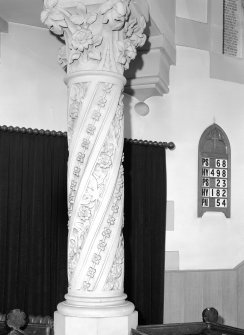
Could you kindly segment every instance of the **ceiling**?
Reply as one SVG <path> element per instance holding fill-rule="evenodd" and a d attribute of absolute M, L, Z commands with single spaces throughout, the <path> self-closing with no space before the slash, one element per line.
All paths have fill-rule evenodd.
<path fill-rule="evenodd" d="M 44 27 L 40 20 L 40 15 L 43 8 L 43 0 L 0 0 L 0 17 L 8 22 L 12 22 L 40 27 Z"/>
<path fill-rule="evenodd" d="M 1 18 L 8 22 L 12 22 L 45 28 L 48 28 L 43 25 L 40 19 L 40 16 L 43 9 L 43 0 L 0 0 L 0 18 Z M 154 23 L 152 19 L 149 29 L 151 35 L 156 35 L 160 32 Z M 156 0 L 151 0 L 154 1 Z"/>

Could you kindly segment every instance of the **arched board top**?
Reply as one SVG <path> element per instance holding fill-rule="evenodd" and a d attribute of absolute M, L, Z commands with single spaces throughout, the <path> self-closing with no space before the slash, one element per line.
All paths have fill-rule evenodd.
<path fill-rule="evenodd" d="M 200 139 L 199 144 L 199 151 L 200 151 L 207 154 L 213 154 L 213 156 L 221 154 L 226 155 L 230 154 L 230 143 L 227 136 L 224 131 L 221 127 L 214 123 L 214 124 L 208 127 L 203 133 Z"/>
<path fill-rule="evenodd" d="M 214 123 L 205 130 L 200 138 L 198 150 L 198 217 L 202 217 L 203 214 L 208 211 L 223 212 L 228 219 L 230 216 L 230 203 L 231 199 L 230 195 L 231 189 L 231 154 L 230 143 L 226 134 L 221 127 Z"/>

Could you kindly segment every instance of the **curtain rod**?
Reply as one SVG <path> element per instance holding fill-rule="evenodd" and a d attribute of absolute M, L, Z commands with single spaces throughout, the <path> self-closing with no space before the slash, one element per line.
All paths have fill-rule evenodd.
<path fill-rule="evenodd" d="M 129 139 L 125 138 L 125 142 L 134 143 L 134 144 L 149 145 L 163 147 L 172 150 L 174 150 L 176 146 L 175 145 L 173 142 L 163 142 L 149 141 L 145 140 Z"/>
<path fill-rule="evenodd" d="M 17 132 L 24 133 L 33 134 L 37 135 L 37 134 L 41 135 L 56 136 L 62 136 L 66 137 L 67 136 L 67 132 L 56 131 L 52 130 L 53 131 L 48 130 L 27 128 L 23 127 L 17 127 L 2 125 L 4 126 L 0 126 L 0 130 L 5 131 L 13 132 Z"/>
<path fill-rule="evenodd" d="M 37 134 L 41 135 L 54 136 L 60 136 L 67 137 L 67 132 L 56 131 L 52 130 L 53 131 L 48 130 L 27 128 L 23 127 L 17 127 L 2 125 L 4 126 L 0 126 L 0 130 L 4 131 L 25 133 L 37 135 Z M 160 142 L 143 140 L 131 139 L 124 138 L 125 142 L 144 145 L 150 145 L 162 147 L 167 148 L 171 150 L 175 150 L 175 144 L 172 142 Z"/>

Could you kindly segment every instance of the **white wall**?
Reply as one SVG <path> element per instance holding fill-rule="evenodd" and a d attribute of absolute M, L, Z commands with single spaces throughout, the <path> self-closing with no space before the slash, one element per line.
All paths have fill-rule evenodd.
<path fill-rule="evenodd" d="M 66 131 L 66 88 L 63 82 L 64 72 L 57 63 L 57 54 L 61 43 L 45 29 L 9 23 L 9 32 L 1 34 L 0 84 L 0 125 L 8 125 L 59 130 Z"/>
<path fill-rule="evenodd" d="M 243 85 L 209 78 L 209 52 L 183 47 L 177 47 L 177 65 L 171 68 L 170 93 L 162 97 L 151 97 L 146 102 L 150 108 L 150 113 L 144 118 L 131 111 L 130 115 L 131 123 L 130 128 L 126 123 L 126 136 L 135 138 L 162 141 L 174 141 L 176 145 L 176 151 L 167 151 L 167 169 L 168 199 L 175 202 L 175 230 L 166 234 L 166 251 L 179 251 L 180 257 L 180 269 L 197 269 L 232 268 L 244 259 L 244 225 L 243 214 L 244 196 L 243 192 L 244 186 L 244 156 L 241 151 L 244 146 L 244 115 L 243 111 L 244 89 Z M 203 131 L 214 121 L 223 128 L 229 138 L 232 152 L 232 198 L 231 219 L 226 219 L 222 213 L 207 213 L 201 218 L 197 218 L 197 182 L 198 142 Z M 128 129 L 132 133 L 128 135 Z"/>
<path fill-rule="evenodd" d="M 208 0 L 177 0 L 176 3 L 176 16 L 180 17 L 201 22 L 207 22 L 207 4 Z"/>

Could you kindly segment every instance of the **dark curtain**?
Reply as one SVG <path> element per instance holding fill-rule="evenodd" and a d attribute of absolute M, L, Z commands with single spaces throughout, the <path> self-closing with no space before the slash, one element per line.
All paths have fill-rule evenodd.
<path fill-rule="evenodd" d="M 67 149 L 67 139 L 62 136 L 52 136 L 5 131 L 0 130 L 0 137 L 0 309 L 1 313 L 5 313 L 14 308 L 19 308 L 33 315 L 52 315 L 56 309 L 57 303 L 64 300 L 64 295 L 67 290 L 66 268 L 67 252 L 67 212 L 66 197 Z"/>
<path fill-rule="evenodd" d="M 124 153 L 125 195 L 125 224 L 124 228 L 125 248 L 125 292 L 128 296 L 128 300 L 134 303 L 139 314 L 139 325 L 163 323 L 164 281 L 165 227 L 166 205 L 166 175 L 165 148 L 158 146 L 125 142 Z"/>
<path fill-rule="evenodd" d="M 66 137 L 5 131 L 0 130 L 0 312 L 5 313 L 14 308 L 19 308 L 33 315 L 53 315 L 58 303 L 64 300 L 64 295 L 67 291 L 67 277 L 66 273 L 67 253 L 67 209 L 66 198 L 67 162 L 68 154 Z M 128 299 L 134 303 L 139 313 L 139 324 L 163 323 L 164 255 L 166 188 L 165 149 L 159 146 L 143 145 L 125 142 L 124 152 L 125 156 L 124 166 L 125 170 L 125 225 L 124 229 L 125 243 L 125 291 L 128 295 Z"/>

